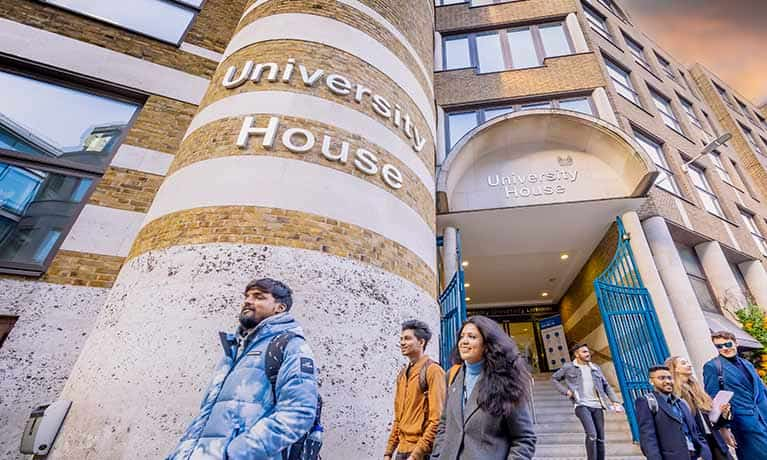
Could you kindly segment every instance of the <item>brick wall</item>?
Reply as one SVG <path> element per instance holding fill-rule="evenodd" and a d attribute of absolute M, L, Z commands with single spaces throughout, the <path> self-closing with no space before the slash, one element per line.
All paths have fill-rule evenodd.
<path fill-rule="evenodd" d="M 462 30 L 478 29 L 483 27 L 500 26 L 545 18 L 561 18 L 577 10 L 577 0 L 521 0 L 512 2 L 476 7 L 472 7 L 467 3 L 436 7 L 436 30 L 443 33 Z"/>

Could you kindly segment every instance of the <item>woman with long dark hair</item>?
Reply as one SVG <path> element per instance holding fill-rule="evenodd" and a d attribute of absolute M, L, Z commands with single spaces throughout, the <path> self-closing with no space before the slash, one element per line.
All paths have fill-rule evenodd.
<path fill-rule="evenodd" d="M 685 358 L 678 356 L 674 356 L 667 359 L 665 364 L 672 373 L 675 396 L 684 400 L 690 408 L 692 414 L 695 418 L 700 431 L 704 433 L 714 460 L 733 460 L 725 438 L 733 439 L 728 427 L 731 416 L 730 404 L 723 405 L 719 419 L 715 422 L 710 421 L 709 414 L 712 409 L 712 399 L 696 379 L 691 363 Z"/>
<path fill-rule="evenodd" d="M 512 338 L 507 335 L 496 322 L 483 316 L 473 316 L 464 323 L 459 332 L 459 338 L 452 355 L 453 367 L 450 371 L 446 401 L 439 427 L 431 459 L 448 460 L 529 460 L 534 456 L 536 438 L 533 429 L 533 423 L 527 407 L 527 402 L 530 395 L 531 377 L 525 362 Z"/>

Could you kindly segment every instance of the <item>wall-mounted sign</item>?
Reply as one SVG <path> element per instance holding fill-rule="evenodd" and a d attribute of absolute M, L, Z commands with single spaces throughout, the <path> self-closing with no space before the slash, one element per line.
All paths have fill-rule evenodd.
<path fill-rule="evenodd" d="M 577 170 L 554 169 L 546 171 L 526 173 L 512 173 L 508 175 L 495 174 L 487 177 L 487 182 L 490 187 L 502 187 L 506 197 L 510 199 L 560 194 L 566 194 L 569 185 L 578 181 L 579 174 Z"/>

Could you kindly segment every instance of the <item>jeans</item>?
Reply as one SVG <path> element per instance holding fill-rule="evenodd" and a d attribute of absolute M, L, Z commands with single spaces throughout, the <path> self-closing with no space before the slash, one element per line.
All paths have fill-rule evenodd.
<path fill-rule="evenodd" d="M 585 444 L 588 460 L 605 460 L 604 423 L 604 413 L 603 409 L 584 406 L 576 406 L 574 414 L 578 417 L 582 424 L 586 435 Z"/>
<path fill-rule="evenodd" d="M 410 453 L 400 453 L 398 452 L 395 456 L 394 460 L 407 460 L 410 455 Z M 424 458 L 424 460 L 429 460 L 429 456 L 428 455 L 422 458 Z"/>

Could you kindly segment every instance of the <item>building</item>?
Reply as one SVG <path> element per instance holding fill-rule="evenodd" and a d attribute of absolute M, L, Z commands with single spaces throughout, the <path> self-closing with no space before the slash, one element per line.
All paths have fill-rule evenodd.
<path fill-rule="evenodd" d="M 537 372 L 559 367 L 571 343 L 587 341 L 628 400 L 646 388 L 645 369 L 670 353 L 689 356 L 698 370 L 714 353 L 708 330 L 730 328 L 748 348 L 760 346 L 736 323 L 733 312 L 751 302 L 767 306 L 765 173 L 734 122 L 764 135 L 763 129 L 712 99 L 708 83 L 733 91 L 699 66 L 689 70 L 640 31 L 620 3 L 611 0 L 423 1 L 140 0 L 144 16 L 63 0 L 7 0 L 0 11 L 0 145 L 2 213 L 0 332 L 0 456 L 13 458 L 29 410 L 60 397 L 74 402 L 50 458 L 158 458 L 170 449 L 194 412 L 219 351 L 215 332 L 233 327 L 243 285 L 258 275 L 283 279 L 296 290 L 296 312 L 316 353 L 327 410 L 326 450 L 328 457 L 373 458 L 381 453 L 391 412 L 392 379 L 401 363 L 396 339 L 401 321 L 417 316 L 443 332 L 432 353 L 449 346 L 457 321 L 466 314 L 487 314 L 505 325 Z M 702 149 L 727 131 L 734 139 L 701 157 Z"/>

